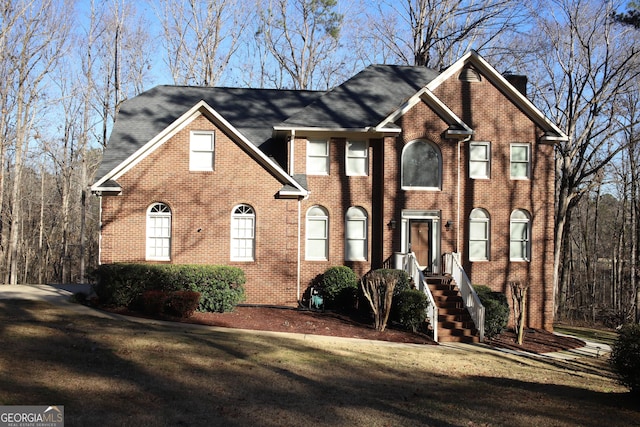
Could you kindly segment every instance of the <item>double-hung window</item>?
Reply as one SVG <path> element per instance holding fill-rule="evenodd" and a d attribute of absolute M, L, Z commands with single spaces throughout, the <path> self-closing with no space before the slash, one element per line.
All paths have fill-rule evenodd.
<path fill-rule="evenodd" d="M 235 207 L 232 212 L 231 223 L 231 261 L 254 261 L 255 245 L 255 213 L 252 207 L 248 205 L 243 204 Z"/>
<path fill-rule="evenodd" d="M 469 261 L 485 261 L 489 260 L 489 251 L 490 221 L 488 213 L 483 209 L 477 208 L 472 210 L 469 219 Z"/>
<path fill-rule="evenodd" d="M 348 140 L 346 143 L 346 176 L 368 176 L 368 142 L 363 140 L 358 140 L 354 141 Z"/>
<path fill-rule="evenodd" d="M 511 179 L 522 180 L 530 179 L 531 164 L 530 159 L 530 144 L 522 143 L 511 144 L 510 161 L 510 175 Z"/>
<path fill-rule="evenodd" d="M 473 179 L 490 179 L 490 142 L 471 142 L 469 146 L 469 176 Z"/>
<path fill-rule="evenodd" d="M 350 207 L 346 213 L 345 230 L 345 261 L 366 261 L 367 259 L 368 246 L 367 241 L 367 215 L 364 209 L 357 207 Z"/>
<path fill-rule="evenodd" d="M 147 209 L 146 256 L 146 260 L 157 260 L 166 261 L 170 260 L 171 236 L 171 210 L 165 203 L 154 203 Z"/>
<path fill-rule="evenodd" d="M 531 253 L 530 239 L 531 231 L 531 221 L 529 213 L 525 210 L 517 209 L 512 212 L 510 219 L 510 261 L 530 261 Z"/>
<path fill-rule="evenodd" d="M 306 251 L 305 258 L 308 260 L 328 260 L 328 235 L 329 219 L 327 211 L 323 207 L 317 206 L 313 206 L 308 211 L 306 217 Z"/>
<path fill-rule="evenodd" d="M 329 175 L 329 145 L 327 140 L 309 140 L 307 143 L 307 156 L 306 169 L 308 175 Z"/>
<path fill-rule="evenodd" d="M 214 168 L 214 131 L 192 131 L 190 134 L 190 152 L 189 171 L 212 171 Z"/>

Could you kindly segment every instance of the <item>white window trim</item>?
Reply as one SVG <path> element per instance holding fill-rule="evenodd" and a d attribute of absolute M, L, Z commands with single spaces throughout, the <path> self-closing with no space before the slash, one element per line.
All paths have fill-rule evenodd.
<path fill-rule="evenodd" d="M 245 204 L 241 204 L 234 207 L 231 212 L 230 249 L 230 261 L 247 262 L 255 262 L 255 252 L 256 248 L 255 241 L 256 220 L 255 211 L 250 205 Z M 249 217 L 252 221 L 251 238 L 242 238 L 234 236 L 235 219 L 247 219 Z M 252 250 L 250 256 L 236 256 L 234 253 L 234 241 L 246 241 L 251 239 L 252 243 Z M 240 208 L 250 209 L 251 213 L 235 213 Z"/>
<path fill-rule="evenodd" d="M 330 174 L 329 147 L 329 141 L 317 139 L 318 140 L 307 140 L 306 149 L 306 169 L 307 175 L 322 176 L 327 176 Z M 325 143 L 325 155 L 311 155 L 309 147 L 311 143 Z M 324 159 L 326 166 L 326 171 L 322 172 L 318 172 L 312 171 L 312 168 L 310 166 L 314 160 L 319 162 L 319 159 Z"/>
<path fill-rule="evenodd" d="M 434 143 L 430 141 L 426 140 L 419 139 L 410 142 L 406 144 L 403 148 L 400 159 L 401 165 L 401 190 L 420 191 L 442 191 L 443 173 L 443 162 L 442 153 L 439 147 Z M 408 186 L 404 184 L 404 155 L 406 150 L 409 146 L 419 142 L 429 144 L 434 146 L 438 152 L 439 156 L 438 163 L 439 163 L 438 170 L 439 168 L 438 187 L 428 187 Z"/>
<path fill-rule="evenodd" d="M 491 256 L 491 236 L 490 221 L 490 217 L 487 211 L 481 208 L 476 208 L 472 210 L 469 219 L 469 261 L 474 262 L 478 262 L 489 261 Z M 471 242 L 484 242 L 486 249 L 485 253 L 486 257 L 482 258 L 472 257 L 471 252 Z M 473 224 L 483 224 L 485 227 L 486 239 L 472 239 L 471 234 L 471 228 Z M 482 211 L 485 217 L 481 218 L 473 218 L 472 216 L 474 211 Z"/>
<path fill-rule="evenodd" d="M 510 146 L 510 161 L 509 165 L 510 179 L 513 180 L 529 180 L 531 175 L 531 144 L 527 143 L 511 143 Z M 513 157 L 513 147 L 525 147 L 527 150 L 527 162 L 514 162 Z M 514 163 L 526 163 L 527 168 L 526 172 L 526 176 L 522 177 L 523 176 L 512 176 L 512 167 Z"/>
<path fill-rule="evenodd" d="M 491 142 L 476 141 L 472 141 L 469 146 L 469 166 L 468 164 L 469 172 L 469 177 L 472 179 L 490 179 L 491 173 Z M 487 147 L 486 151 L 487 153 L 487 158 L 482 160 L 473 160 L 471 154 L 473 146 L 483 146 Z M 473 162 L 478 163 L 482 163 L 486 164 L 487 175 L 480 175 L 476 176 L 472 174 L 472 169 L 471 165 Z"/>
<path fill-rule="evenodd" d="M 349 207 L 345 216 L 345 261 L 368 261 L 368 216 L 366 210 L 360 207 Z M 353 238 L 348 235 L 348 224 L 350 221 L 354 222 L 363 223 L 364 237 L 360 238 Z M 364 246 L 364 257 L 356 257 L 348 253 L 348 241 L 356 241 L 361 242 Z M 349 212 L 358 212 L 364 216 L 358 216 L 354 218 L 349 218 Z"/>
<path fill-rule="evenodd" d="M 157 202 L 152 204 L 147 208 L 146 219 L 146 228 L 145 251 L 145 259 L 151 261 L 171 261 L 172 231 L 172 213 L 170 207 L 164 203 Z M 169 225 L 168 236 L 152 236 L 150 232 L 151 228 L 151 220 L 156 218 L 169 218 Z M 168 256 L 157 256 L 149 254 L 151 253 L 150 239 L 161 239 L 168 240 Z M 152 212 L 153 207 L 161 205 L 165 207 L 167 211 L 159 212 Z"/>
<path fill-rule="evenodd" d="M 190 132 L 189 151 L 189 171 L 200 172 L 214 171 L 215 157 L 215 131 L 207 131 L 193 130 Z M 194 149 L 193 145 L 194 135 L 206 135 L 211 137 L 211 144 L 212 142 L 211 150 Z M 204 167 L 196 167 L 195 164 L 194 158 L 199 155 L 204 155 L 203 152 L 211 156 L 211 162 L 210 166 Z"/>
<path fill-rule="evenodd" d="M 529 212 L 523 209 L 515 209 L 511 214 L 509 224 L 509 257 L 510 261 L 519 262 L 530 262 L 531 258 L 531 232 L 532 234 L 531 217 Z M 511 228 L 514 223 L 526 224 L 526 228 L 527 236 L 526 240 L 520 239 L 514 239 L 512 233 Z M 511 243 L 516 242 L 526 242 L 525 248 L 525 252 L 524 257 L 513 257 L 511 251 Z M 516 212 L 520 212 L 526 215 L 527 219 L 521 218 L 513 218 L 513 216 Z"/>
<path fill-rule="evenodd" d="M 347 176 L 369 176 L 369 140 L 347 140 L 345 144 L 345 170 Z M 364 167 L 365 173 L 355 173 L 349 170 L 349 159 L 363 159 L 364 163 L 365 163 Z M 365 146 L 364 156 L 350 154 L 350 150 L 349 148 L 351 143 L 363 143 Z"/>
<path fill-rule="evenodd" d="M 314 261 L 327 261 L 329 256 L 329 216 L 327 211 L 323 206 L 315 205 L 308 209 L 305 220 L 305 260 Z M 324 237 L 320 238 L 316 237 L 310 238 L 309 233 L 310 228 L 309 225 L 310 221 L 324 222 Z M 310 241 L 324 241 L 324 256 L 320 257 L 314 257 L 309 254 Z M 309 216 L 309 212 L 315 208 L 319 208 L 324 212 L 324 216 Z"/>

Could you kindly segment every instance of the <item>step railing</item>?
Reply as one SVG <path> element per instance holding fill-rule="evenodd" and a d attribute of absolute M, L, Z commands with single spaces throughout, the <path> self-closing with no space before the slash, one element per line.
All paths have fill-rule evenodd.
<path fill-rule="evenodd" d="M 432 328 L 433 338 L 434 342 L 438 342 L 438 308 L 429 287 L 426 282 L 423 271 L 419 267 L 417 260 L 414 253 L 410 252 L 403 257 L 402 269 L 408 273 L 412 278 L 414 283 L 419 290 L 425 293 L 427 297 L 429 305 L 427 309 L 427 319 Z"/>
<path fill-rule="evenodd" d="M 457 285 L 460 291 L 464 304 L 468 311 L 473 321 L 478 332 L 480 342 L 484 342 L 484 330 L 485 310 L 467 275 L 461 265 L 459 253 L 448 253 L 444 255 L 445 259 L 445 272 L 450 274 Z"/>

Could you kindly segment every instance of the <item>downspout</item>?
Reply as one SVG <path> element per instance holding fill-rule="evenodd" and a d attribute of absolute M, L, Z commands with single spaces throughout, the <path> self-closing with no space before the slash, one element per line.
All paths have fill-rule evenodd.
<path fill-rule="evenodd" d="M 300 292 L 301 288 L 301 198 L 298 198 L 298 215 L 297 238 L 297 270 L 296 274 L 297 274 L 296 280 L 297 284 L 297 297 L 298 305 L 301 305 L 302 301 L 301 300 L 301 296 Z"/>
<path fill-rule="evenodd" d="M 458 139 L 457 150 L 457 192 L 456 227 L 456 238 L 455 253 L 458 253 L 459 248 L 460 228 L 460 210 L 461 184 L 460 180 L 461 158 L 461 139 Z"/>
<path fill-rule="evenodd" d="M 99 201 L 99 232 L 98 253 L 98 265 L 102 265 L 101 259 L 102 245 L 102 215 L 103 211 L 102 206 L 102 196 L 100 192 L 97 192 L 96 195 L 98 197 Z"/>

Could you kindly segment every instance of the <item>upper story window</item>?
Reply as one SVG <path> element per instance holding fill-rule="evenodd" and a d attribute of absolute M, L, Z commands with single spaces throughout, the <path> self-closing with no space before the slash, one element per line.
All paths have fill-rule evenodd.
<path fill-rule="evenodd" d="M 511 179 L 529 179 L 530 177 L 531 166 L 530 157 L 530 144 L 524 143 L 515 143 L 511 144 L 510 163 L 510 175 Z"/>
<path fill-rule="evenodd" d="M 171 210 L 165 203 L 154 203 L 147 209 L 146 234 L 146 260 L 159 260 L 166 261 L 170 260 L 171 236 Z"/>
<path fill-rule="evenodd" d="M 490 179 L 490 142 L 471 142 L 469 146 L 469 176 L 473 179 Z"/>
<path fill-rule="evenodd" d="M 402 154 L 402 172 L 401 176 L 403 189 L 434 190 L 441 190 L 442 163 L 441 152 L 437 145 L 430 142 L 418 140 L 411 142 L 404 147 Z"/>
<path fill-rule="evenodd" d="M 351 176 L 368 176 L 368 142 L 363 140 L 357 141 L 352 141 L 348 140 L 346 143 L 346 175 Z"/>
<path fill-rule="evenodd" d="M 212 171 L 214 168 L 214 131 L 192 131 L 190 134 L 190 160 L 189 171 Z"/>
<path fill-rule="evenodd" d="M 307 159 L 306 170 L 308 175 L 329 175 L 329 143 L 325 140 L 309 140 L 307 143 Z"/>
<path fill-rule="evenodd" d="M 231 261 L 254 261 L 255 245 L 255 213 L 252 207 L 248 205 L 243 204 L 237 206 L 232 210 L 231 225 Z"/>
<path fill-rule="evenodd" d="M 483 209 L 477 208 L 472 210 L 469 219 L 469 261 L 484 261 L 489 260 L 490 252 L 489 254 L 490 247 L 489 243 L 490 231 L 490 220 L 488 212 Z"/>
<path fill-rule="evenodd" d="M 367 218 L 367 214 L 364 209 L 357 207 L 351 207 L 347 210 L 345 224 L 345 261 L 366 261 L 368 253 L 367 234 L 368 236 Z"/>
<path fill-rule="evenodd" d="M 306 220 L 306 249 L 305 258 L 308 260 L 328 260 L 328 239 L 329 219 L 327 211 L 322 206 L 313 206 L 307 211 Z"/>
<path fill-rule="evenodd" d="M 530 255 L 531 248 L 530 244 L 531 226 L 530 214 L 525 210 L 517 209 L 512 212 L 510 219 L 510 261 L 530 261 Z"/>

